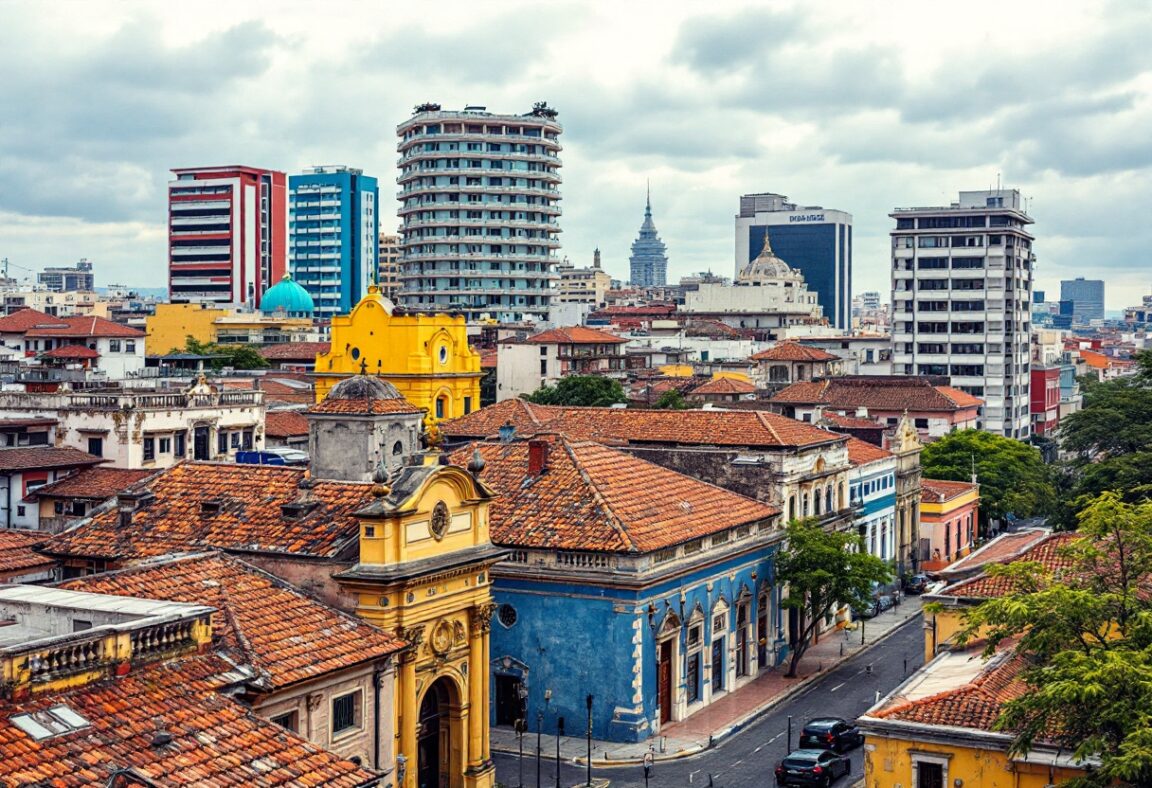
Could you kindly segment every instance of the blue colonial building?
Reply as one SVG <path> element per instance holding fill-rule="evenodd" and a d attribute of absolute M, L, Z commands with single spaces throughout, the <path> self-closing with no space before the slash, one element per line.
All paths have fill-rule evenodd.
<path fill-rule="evenodd" d="M 583 732 L 587 723 L 586 697 L 592 695 L 592 736 L 611 741 L 640 741 L 693 714 L 754 678 L 763 669 L 778 665 L 787 656 L 787 627 L 774 574 L 774 559 L 783 537 L 778 508 L 711 485 L 597 443 L 570 440 L 551 433 L 516 441 L 509 430 L 503 441 L 485 441 L 458 449 L 452 461 L 465 465 L 477 450 L 484 461 L 483 480 L 501 494 L 491 507 L 491 538 L 512 554 L 492 571 L 497 614 L 491 641 L 493 724 L 510 726 L 519 717 L 551 734 L 563 717 L 568 732 Z"/>
<path fill-rule="evenodd" d="M 637 238 L 632 244 L 630 259 L 630 284 L 634 287 L 662 287 L 666 285 L 668 260 L 664 242 L 660 239 L 652 217 L 650 194 L 647 199 L 643 222 Z"/>
<path fill-rule="evenodd" d="M 851 436 L 848 443 L 849 460 L 852 466 L 849 476 L 850 484 L 850 497 L 858 512 L 857 526 L 869 553 L 884 560 L 895 563 L 897 556 L 896 512 L 897 498 L 897 456 L 885 449 Z"/>

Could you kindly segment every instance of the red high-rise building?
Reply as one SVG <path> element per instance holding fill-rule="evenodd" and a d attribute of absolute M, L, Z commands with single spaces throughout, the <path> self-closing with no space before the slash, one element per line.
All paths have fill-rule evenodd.
<path fill-rule="evenodd" d="M 258 308 L 264 291 L 281 279 L 286 271 L 287 197 L 285 173 L 243 166 L 172 169 L 176 179 L 169 182 L 169 297 L 174 302 L 206 302 Z"/>

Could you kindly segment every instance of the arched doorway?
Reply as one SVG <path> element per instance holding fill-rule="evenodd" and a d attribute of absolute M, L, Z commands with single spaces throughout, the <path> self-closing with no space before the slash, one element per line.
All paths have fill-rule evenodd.
<path fill-rule="evenodd" d="M 465 743 L 461 719 L 459 696 L 456 685 L 448 677 L 441 677 L 432 683 L 425 694 L 419 708 L 417 788 L 455 788 L 461 783 L 463 770 L 459 755 Z"/>

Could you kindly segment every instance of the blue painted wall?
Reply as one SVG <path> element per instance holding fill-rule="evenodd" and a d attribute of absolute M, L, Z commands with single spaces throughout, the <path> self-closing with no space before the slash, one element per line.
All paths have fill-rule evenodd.
<path fill-rule="evenodd" d="M 567 734 L 582 735 L 586 724 L 586 695 L 593 694 L 593 737 L 613 741 L 641 741 L 652 735 L 657 717 L 657 633 L 669 612 L 683 619 L 678 636 L 680 657 L 672 680 L 679 690 L 685 682 L 688 623 L 697 604 L 704 613 L 702 663 L 711 661 L 712 611 L 721 597 L 729 606 L 724 637 L 731 638 L 736 618 L 736 602 L 743 586 L 752 594 L 749 613 L 749 649 L 756 650 L 757 589 L 767 587 L 772 600 L 767 654 L 769 664 L 778 664 L 787 656 L 785 620 L 779 615 L 778 590 L 774 588 L 773 561 L 775 546 L 658 582 L 637 591 L 590 584 L 553 583 L 496 576 L 493 588 L 496 604 L 509 604 L 516 610 L 517 622 L 508 628 L 497 620 L 492 627 L 491 654 L 494 673 L 523 677 L 528 690 L 526 702 L 529 729 L 535 733 L 538 711 L 548 708 L 543 725 L 545 733 L 555 733 L 557 717 L 564 716 Z M 636 674 L 637 634 L 640 640 L 642 695 L 640 713 L 633 713 Z M 492 724 L 496 723 L 496 679 L 494 675 L 492 705 Z M 654 627 L 649 622 L 649 604 L 655 608 Z M 545 706 L 545 690 L 551 690 L 551 701 Z"/>

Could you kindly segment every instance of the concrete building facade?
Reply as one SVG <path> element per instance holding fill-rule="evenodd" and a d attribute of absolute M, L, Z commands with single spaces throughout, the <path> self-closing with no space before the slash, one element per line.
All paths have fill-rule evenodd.
<path fill-rule="evenodd" d="M 168 183 L 169 276 L 169 297 L 172 302 L 207 302 L 259 308 L 263 292 L 282 278 L 287 269 L 286 244 L 287 222 L 286 179 L 282 172 L 243 166 L 172 169 L 176 178 Z"/>
<path fill-rule="evenodd" d="M 1105 304 L 1104 281 L 1096 279 L 1087 279 L 1077 276 L 1074 280 L 1061 280 L 1061 301 L 1072 301 L 1073 322 L 1077 324 L 1086 325 L 1095 320 L 1103 320 L 1105 316 Z"/>
<path fill-rule="evenodd" d="M 1029 392 L 1031 302 L 1034 260 L 1033 237 L 1025 228 L 1034 222 L 1025 211 L 1019 190 L 1000 190 L 961 192 L 958 201 L 948 206 L 895 209 L 890 215 L 897 223 L 891 234 L 893 263 L 893 372 L 898 375 L 947 375 L 955 387 L 984 400 L 979 428 L 1021 440 L 1031 434 Z"/>
<path fill-rule="evenodd" d="M 489 318 L 502 321 L 547 320 L 559 242 L 560 126 L 554 111 L 542 105 L 523 115 L 489 113 L 484 107 L 472 106 L 460 111 L 443 111 L 433 103 L 397 127 L 402 245 L 401 284 L 398 299 L 402 304 L 427 311 L 460 311 L 470 320 Z"/>

